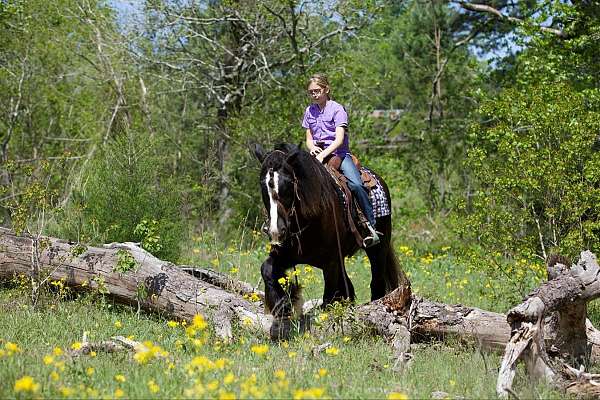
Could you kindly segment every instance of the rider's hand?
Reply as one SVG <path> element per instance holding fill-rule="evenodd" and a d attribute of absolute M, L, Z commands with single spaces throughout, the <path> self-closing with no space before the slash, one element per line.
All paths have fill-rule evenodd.
<path fill-rule="evenodd" d="M 313 156 L 315 156 L 322 152 L 322 149 L 319 147 L 315 146 L 311 151 L 310 149 L 310 154 Z"/>

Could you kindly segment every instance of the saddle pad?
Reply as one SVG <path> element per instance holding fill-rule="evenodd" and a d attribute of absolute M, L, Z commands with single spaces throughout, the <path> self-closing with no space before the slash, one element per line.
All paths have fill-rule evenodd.
<path fill-rule="evenodd" d="M 390 203 L 386 197 L 385 192 L 381 183 L 374 173 L 368 169 L 362 166 L 361 170 L 361 174 L 365 172 L 369 173 L 377 183 L 368 191 L 370 200 L 373 207 L 373 211 L 376 218 L 386 216 L 391 214 L 389 203 Z"/>

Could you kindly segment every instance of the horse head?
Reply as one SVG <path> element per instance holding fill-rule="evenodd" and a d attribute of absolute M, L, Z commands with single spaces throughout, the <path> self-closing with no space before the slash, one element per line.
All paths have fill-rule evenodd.
<path fill-rule="evenodd" d="M 286 144 L 276 146 L 274 150 L 267 152 L 259 145 L 254 145 L 252 149 L 255 156 L 261 162 L 260 183 L 262 197 L 268 216 L 266 231 L 270 238 L 271 246 L 282 246 L 292 233 L 291 228 L 293 220 L 297 219 L 298 203 L 300 199 L 298 192 L 298 169 L 295 161 L 301 151 L 298 146 Z"/>

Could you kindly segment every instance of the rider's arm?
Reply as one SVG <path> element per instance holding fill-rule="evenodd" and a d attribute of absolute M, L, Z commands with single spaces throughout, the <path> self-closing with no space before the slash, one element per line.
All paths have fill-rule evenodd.
<path fill-rule="evenodd" d="M 321 158 L 324 159 L 332 153 L 343 144 L 345 132 L 345 127 L 343 126 L 337 126 L 335 132 L 335 140 L 326 148 L 320 153 Z"/>
<path fill-rule="evenodd" d="M 312 133 L 309 127 L 306 130 L 306 144 L 308 151 L 312 154 L 314 150 L 318 148 L 313 142 Z"/>

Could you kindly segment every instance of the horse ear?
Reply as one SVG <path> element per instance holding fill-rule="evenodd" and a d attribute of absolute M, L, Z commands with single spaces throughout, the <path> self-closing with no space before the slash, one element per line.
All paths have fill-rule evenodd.
<path fill-rule="evenodd" d="M 249 146 L 250 148 L 251 153 L 257 158 L 260 163 L 262 163 L 265 157 L 266 152 L 265 151 L 263 147 L 260 144 L 254 143 Z"/>
<path fill-rule="evenodd" d="M 305 162 L 303 159 L 303 152 L 299 148 L 294 145 L 289 145 L 294 147 L 287 156 L 285 161 L 288 165 L 292 167 L 296 174 L 301 176 L 305 175 L 303 169 L 304 169 L 303 162 Z"/>
<path fill-rule="evenodd" d="M 284 153 L 289 154 L 297 150 L 298 150 L 299 147 L 294 144 L 286 143 L 283 143 L 276 145 L 275 148 L 277 150 L 283 151 Z"/>

